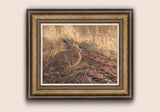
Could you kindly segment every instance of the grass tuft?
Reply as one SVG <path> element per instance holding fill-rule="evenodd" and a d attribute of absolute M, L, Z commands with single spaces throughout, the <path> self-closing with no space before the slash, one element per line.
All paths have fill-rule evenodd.
<path fill-rule="evenodd" d="M 54 56 L 56 53 L 63 50 L 67 48 L 67 47 L 62 40 L 64 39 L 68 41 L 70 41 L 71 38 L 73 38 L 76 43 L 81 47 L 79 48 L 85 49 L 89 51 L 104 55 L 105 56 L 112 59 L 116 59 L 117 57 L 117 26 L 111 25 L 84 25 L 86 26 L 80 25 L 44 25 L 43 28 L 43 51 L 44 55 Z"/>

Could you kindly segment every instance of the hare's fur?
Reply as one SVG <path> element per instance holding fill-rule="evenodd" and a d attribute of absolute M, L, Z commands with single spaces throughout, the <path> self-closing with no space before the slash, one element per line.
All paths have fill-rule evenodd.
<path fill-rule="evenodd" d="M 72 43 L 66 42 L 68 41 L 63 40 L 68 46 L 69 49 L 68 50 L 59 52 L 54 56 L 52 65 L 53 65 L 51 69 L 54 70 L 60 71 L 60 72 L 62 71 L 63 72 L 70 68 L 79 64 L 81 60 L 81 50 L 77 44 L 73 43 L 73 38 L 71 42 Z"/>

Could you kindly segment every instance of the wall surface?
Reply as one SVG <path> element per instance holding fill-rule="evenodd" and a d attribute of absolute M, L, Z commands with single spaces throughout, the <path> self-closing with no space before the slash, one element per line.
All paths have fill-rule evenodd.
<path fill-rule="evenodd" d="M 159 84 L 160 74 L 159 68 L 160 58 L 160 54 L 159 50 L 160 46 L 160 12 L 159 0 L 63 0 L 65 1 L 59 0 L 1 0 L 0 7 L 0 77 L 0 106 L 0 111 L 3 112 L 49 112 L 53 111 L 66 112 L 70 112 L 74 111 L 79 112 L 89 111 L 100 112 L 141 112 L 139 111 L 152 112 L 150 111 L 159 112 L 160 110 L 159 106 L 160 94 Z M 96 101 L 92 100 L 88 101 L 84 100 L 74 101 L 76 100 L 68 101 L 31 101 L 29 102 L 25 100 L 25 57 L 25 45 L 26 41 L 25 39 L 26 33 L 25 29 L 26 25 L 25 22 L 26 8 L 133 8 L 134 10 L 134 60 L 134 84 L 135 88 L 134 93 L 134 101 L 114 101 L 106 100 Z"/>

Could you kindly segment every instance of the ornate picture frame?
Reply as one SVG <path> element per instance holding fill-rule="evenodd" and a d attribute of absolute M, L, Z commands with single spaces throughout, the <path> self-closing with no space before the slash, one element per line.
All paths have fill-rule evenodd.
<path fill-rule="evenodd" d="M 27 51 L 27 79 L 26 96 L 28 100 L 33 99 L 75 99 L 133 99 L 133 9 L 27 9 L 26 23 L 26 27 Z"/>

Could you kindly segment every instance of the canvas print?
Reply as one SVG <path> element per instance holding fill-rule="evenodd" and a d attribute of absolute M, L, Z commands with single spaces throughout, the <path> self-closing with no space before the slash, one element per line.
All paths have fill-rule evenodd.
<path fill-rule="evenodd" d="M 67 84 L 86 84 L 91 85 L 98 84 L 115 85 L 119 85 L 119 44 L 118 46 L 119 40 L 119 24 L 114 23 L 96 24 L 62 24 L 46 23 L 42 23 L 41 26 L 41 83 L 42 85 Z"/>

